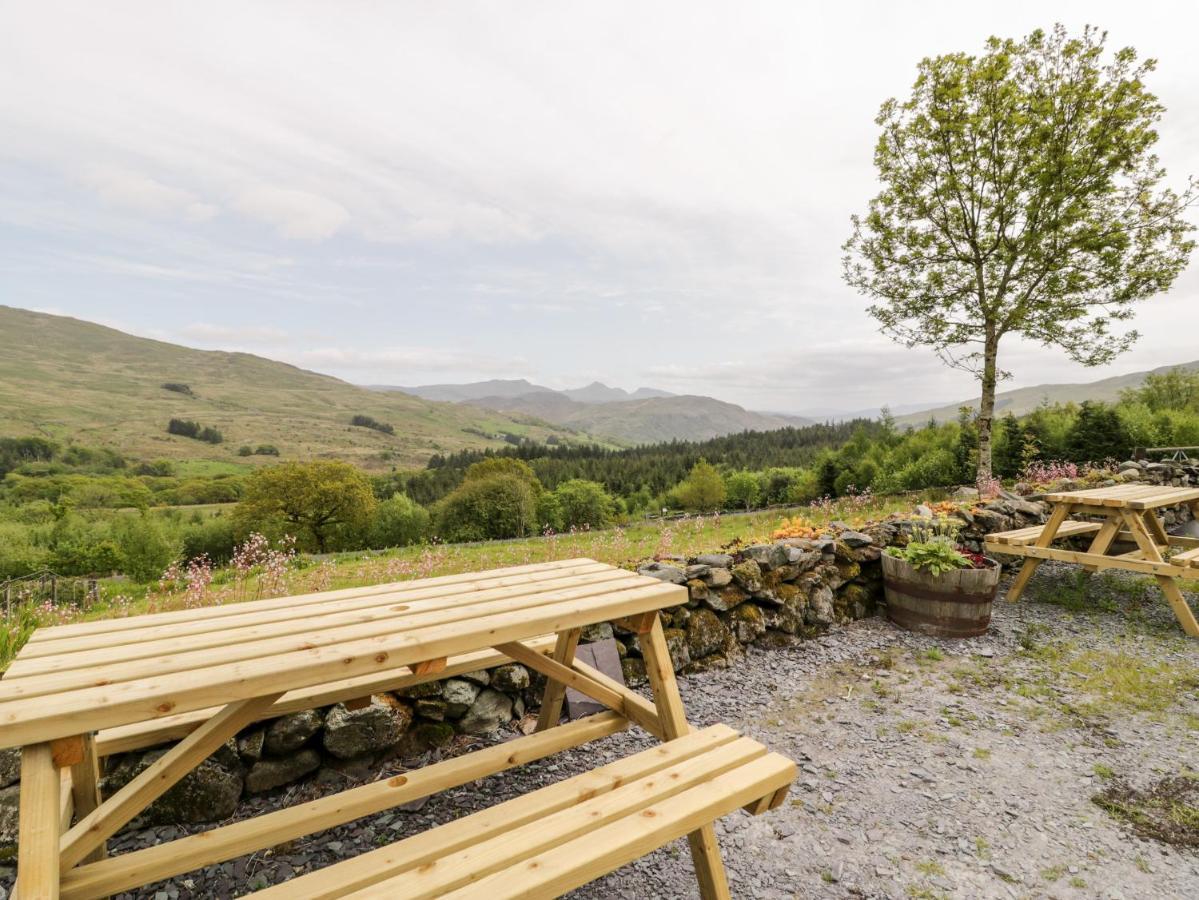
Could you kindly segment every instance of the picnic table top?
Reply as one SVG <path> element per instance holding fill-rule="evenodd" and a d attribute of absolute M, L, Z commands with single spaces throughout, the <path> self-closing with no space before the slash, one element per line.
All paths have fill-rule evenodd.
<path fill-rule="evenodd" d="M 399 675 L 424 662 L 685 603 L 687 589 L 588 559 L 569 560 L 250 602 L 80 623 L 36 630 L 0 680 L 0 748 L 52 740 L 352 677 L 394 670 Z"/>
<path fill-rule="evenodd" d="M 1102 506 L 1140 510 L 1145 510 L 1188 503 L 1199 502 L 1199 488 L 1191 488 L 1136 484 L 1124 484 L 1083 490 L 1045 494 L 1044 499 L 1054 504 L 1069 503 L 1090 506 Z"/>

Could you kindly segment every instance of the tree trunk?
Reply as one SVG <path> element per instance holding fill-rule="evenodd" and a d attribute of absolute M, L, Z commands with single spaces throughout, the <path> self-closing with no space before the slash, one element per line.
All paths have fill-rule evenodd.
<path fill-rule="evenodd" d="M 979 484 L 992 479 L 992 437 L 996 387 L 997 381 L 997 354 L 998 338 L 988 333 L 985 340 L 979 413 L 977 421 L 978 439 L 978 462 L 975 482 Z"/>

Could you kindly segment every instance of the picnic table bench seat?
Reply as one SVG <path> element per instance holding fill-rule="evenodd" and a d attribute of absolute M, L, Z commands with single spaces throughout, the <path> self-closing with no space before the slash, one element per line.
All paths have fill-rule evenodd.
<path fill-rule="evenodd" d="M 1177 554 L 1172 558 L 1172 562 L 1179 565 L 1185 565 L 1199 569 L 1199 548 L 1194 548 Z"/>
<path fill-rule="evenodd" d="M 1016 546 L 1023 546 L 1034 543 L 1043 533 L 1045 526 L 1039 525 L 1009 531 L 992 533 L 986 536 L 987 541 Z M 1100 523 L 1073 521 L 1062 523 L 1054 535 L 1055 539 L 1063 538 L 1098 532 L 1102 527 Z"/>
<path fill-rule="evenodd" d="M 599 877 L 741 807 L 758 814 L 781 804 L 796 773 L 795 763 L 723 725 L 715 725 L 372 851 L 253 894 L 265 900 L 313 900 L 338 897 L 407 899 L 448 897 L 489 899 L 554 897 Z"/>

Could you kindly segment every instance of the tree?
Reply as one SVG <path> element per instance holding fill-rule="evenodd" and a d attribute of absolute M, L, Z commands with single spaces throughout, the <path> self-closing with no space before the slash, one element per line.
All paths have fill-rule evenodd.
<path fill-rule="evenodd" d="M 242 530 L 277 531 L 280 527 L 292 530 L 297 540 L 323 553 L 327 550 L 332 536 L 339 530 L 363 529 L 369 524 L 376 505 L 367 476 L 350 464 L 338 461 L 314 461 L 310 462 L 290 462 L 257 471 L 247 479 L 243 496 L 235 512 L 236 521 Z"/>
<path fill-rule="evenodd" d="M 526 536 L 537 532 L 537 504 L 533 489 L 526 480 L 511 474 L 502 474 L 484 478 L 477 478 L 466 481 L 437 504 L 434 513 L 438 536 L 449 541 L 472 541 Z"/>
<path fill-rule="evenodd" d="M 562 528 L 581 527 L 601 527 L 611 522 L 614 516 L 614 504 L 612 498 L 598 482 L 581 479 L 571 479 L 559 485 L 553 492 L 557 505 Z"/>
<path fill-rule="evenodd" d="M 1125 458 L 1131 450 L 1128 434 L 1115 409 L 1107 404 L 1089 401 L 1085 401 L 1081 404 L 1076 420 L 1067 437 L 1067 452 L 1071 460 L 1079 463 L 1096 462 Z"/>
<path fill-rule="evenodd" d="M 378 504 L 371 527 L 370 536 L 371 546 L 377 548 L 399 547 L 417 543 L 428 534 L 430 522 L 429 512 L 403 493 L 396 493 L 390 498 Z"/>
<path fill-rule="evenodd" d="M 947 364 L 972 372 L 980 381 L 978 479 L 990 477 L 994 405 L 1000 341 L 1010 333 L 1061 351 L 1088 367 L 1108 363 L 1136 339 L 1135 331 L 1119 334 L 1112 327 L 1133 317 L 1133 304 L 1168 288 L 1185 266 L 1194 243 L 1186 235 L 1194 228 L 1181 217 L 1196 195 L 1193 180 L 1181 195 L 1161 186 L 1165 172 L 1151 150 L 1158 137 L 1154 127 L 1165 109 L 1143 83 L 1156 64 L 1125 47 L 1105 61 L 1106 34 L 1089 27 L 1072 39 L 1059 24 L 1048 35 L 1039 29 L 1021 41 L 990 38 L 981 57 L 957 53 L 922 60 L 910 99 L 885 101 L 875 122 L 883 129 L 874 153 L 882 188 L 864 217 L 853 217 L 853 234 L 845 245 L 844 271 L 846 282 L 877 302 L 869 310 L 890 337 L 908 346 L 930 345 Z"/>
<path fill-rule="evenodd" d="M 759 501 L 761 492 L 758 478 L 754 473 L 746 471 L 740 471 L 730 474 L 726 480 L 726 493 L 728 502 L 743 507 L 748 510 L 754 507 Z"/>
<path fill-rule="evenodd" d="M 529 484 L 537 493 L 542 489 L 542 485 L 531 467 L 523 460 L 507 457 L 492 457 L 475 463 L 467 468 L 464 477 L 465 481 L 479 480 L 493 477 L 499 475 L 508 475 L 519 478 Z"/>
<path fill-rule="evenodd" d="M 1189 371 L 1181 367 L 1175 367 L 1164 372 L 1147 374 L 1141 387 L 1121 392 L 1121 399 L 1131 403 L 1142 402 L 1153 412 L 1165 410 L 1199 410 L 1199 371 Z"/>
<path fill-rule="evenodd" d="M 164 571 L 179 554 L 180 550 L 178 543 L 168 538 L 159 524 L 143 513 L 138 515 L 126 515 L 118 518 L 113 529 L 113 536 L 118 548 L 118 556 L 121 570 L 134 581 L 144 583 L 160 578 Z"/>
<path fill-rule="evenodd" d="M 1009 412 L 999 421 L 999 434 L 993 450 L 993 468 L 1000 477 L 1010 478 L 1018 474 L 1022 469 L 1025 438 L 1024 429 L 1020 422 Z"/>
<path fill-rule="evenodd" d="M 692 468 L 688 476 L 678 487 L 676 491 L 679 501 L 686 509 L 694 511 L 712 511 L 721 508 L 725 501 L 726 493 L 724 482 L 715 467 L 701 459 Z"/>

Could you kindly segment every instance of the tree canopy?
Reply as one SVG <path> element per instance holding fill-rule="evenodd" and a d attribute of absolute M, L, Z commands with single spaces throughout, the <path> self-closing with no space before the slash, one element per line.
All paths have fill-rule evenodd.
<path fill-rule="evenodd" d="M 375 510 L 376 503 L 368 477 L 353 465 L 338 461 L 314 461 L 310 462 L 287 462 L 255 472 L 247 481 L 243 497 L 236 511 L 237 522 L 245 530 L 277 530 L 280 526 L 290 529 L 302 546 L 313 546 L 319 552 L 325 552 L 335 531 L 342 528 L 361 529 L 368 524 Z"/>
<path fill-rule="evenodd" d="M 1010 333 L 1064 351 L 1069 358 L 1086 365 L 1106 364 L 1135 341 L 1136 333 L 1118 328 L 1133 315 L 1133 304 L 1167 289 L 1185 266 L 1193 245 L 1183 213 L 1194 197 L 1194 182 L 1180 194 L 1162 185 L 1166 173 L 1152 150 L 1164 107 L 1144 84 L 1156 61 L 1139 61 L 1132 47 L 1106 54 L 1106 34 L 1089 27 L 1073 38 L 1059 25 L 1048 33 L 1038 30 L 1022 40 L 990 38 L 981 56 L 954 53 L 921 60 L 910 98 L 886 100 L 876 120 L 882 130 L 873 157 L 883 186 L 865 216 L 855 217 L 843 264 L 847 282 L 876 302 L 869 309 L 885 333 L 908 346 L 929 345 L 949 364 L 973 372 L 980 380 L 978 477 L 990 477 L 992 419 L 1001 339 Z"/>

